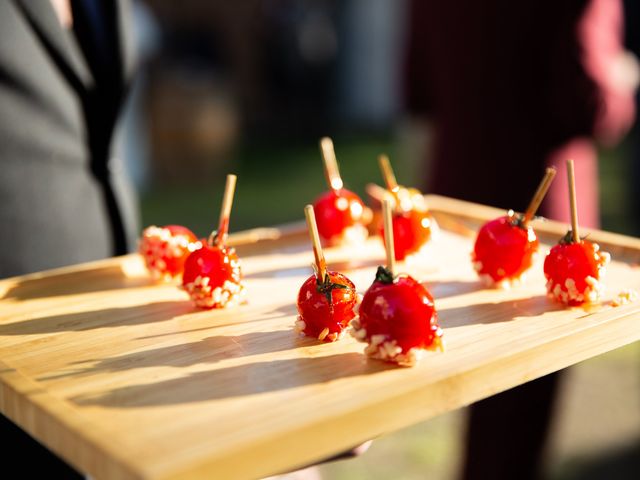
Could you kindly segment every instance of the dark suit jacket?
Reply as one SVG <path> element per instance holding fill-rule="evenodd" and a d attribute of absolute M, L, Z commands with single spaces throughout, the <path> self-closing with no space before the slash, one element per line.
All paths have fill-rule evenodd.
<path fill-rule="evenodd" d="M 119 161 L 112 158 L 112 142 L 114 127 L 124 99 L 133 64 L 127 0 L 105 1 L 106 38 L 113 53 L 109 61 L 99 60 L 97 65 L 87 61 L 92 52 L 80 47 L 72 32 L 63 31 L 49 0 L 2 0 L 0 8 L 0 278 L 126 253 L 135 237 L 134 205 L 127 199 L 127 183 Z"/>

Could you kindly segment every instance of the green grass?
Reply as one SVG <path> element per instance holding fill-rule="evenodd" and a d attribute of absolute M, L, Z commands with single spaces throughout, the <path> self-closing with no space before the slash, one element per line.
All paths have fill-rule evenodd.
<path fill-rule="evenodd" d="M 231 221 L 231 230 L 235 231 L 260 226 L 265 226 L 303 219 L 303 208 L 326 189 L 320 152 L 316 144 L 300 145 L 262 145 L 243 147 L 229 167 L 229 173 L 238 173 L 238 180 Z M 209 233 L 216 225 L 225 179 L 222 173 L 205 185 L 199 180 L 190 185 L 169 185 L 152 189 L 142 197 L 142 213 L 143 225 L 160 225 L 176 223 L 187 226 L 200 236 Z M 364 138 L 336 138 L 335 143 L 342 176 L 346 187 L 364 196 L 364 186 L 370 182 L 381 183 L 376 157 L 382 152 L 387 152 L 393 160 L 399 179 L 403 178 L 406 170 L 402 162 L 395 158 L 396 146 L 392 139 L 387 137 L 368 137 Z"/>
<path fill-rule="evenodd" d="M 630 181 L 623 181 L 631 178 L 632 169 L 629 144 L 624 142 L 615 149 L 601 149 L 599 153 L 600 200 L 602 228 L 609 231 L 631 235 L 634 231 L 634 213 L 631 208 L 632 185 Z"/>
<path fill-rule="evenodd" d="M 368 452 L 357 458 L 319 466 L 320 472 L 325 479 L 338 480 L 381 480 L 401 478 L 405 480 L 416 480 L 428 478 L 453 478 L 459 467 L 460 449 L 459 440 L 464 419 L 463 410 L 458 410 L 380 438 L 374 441 Z"/>

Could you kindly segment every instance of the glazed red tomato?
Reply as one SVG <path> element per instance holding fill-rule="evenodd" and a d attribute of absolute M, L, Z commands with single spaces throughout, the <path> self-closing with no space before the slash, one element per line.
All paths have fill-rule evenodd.
<path fill-rule="evenodd" d="M 324 341 L 336 341 L 342 332 L 356 315 L 354 311 L 357 301 L 357 297 L 354 284 L 345 276 L 336 272 L 327 272 L 324 282 L 319 283 L 315 275 L 308 278 L 303 284 L 298 294 L 297 305 L 299 317 L 296 323 L 296 329 L 308 336 L 314 337 Z"/>
<path fill-rule="evenodd" d="M 361 199 L 354 193 L 344 188 L 337 191 L 332 190 L 325 193 L 318 198 L 314 204 L 314 210 L 319 234 L 324 244 L 329 245 L 337 245 L 344 242 L 349 243 L 357 242 L 366 239 L 367 233 L 365 226 L 367 218 L 366 209 Z"/>
<path fill-rule="evenodd" d="M 568 305 L 574 306 L 597 301 L 603 287 L 600 280 L 604 272 L 604 268 L 610 258 L 608 253 L 601 252 L 597 244 L 585 240 L 575 243 L 567 240 L 569 233 L 565 239 L 551 249 L 544 262 L 544 273 L 547 280 L 547 289 L 550 296 L 559 301 Z"/>
<path fill-rule="evenodd" d="M 487 223 L 479 231 L 475 244 L 472 259 L 475 268 L 479 275 L 489 277 L 494 283 L 517 280 L 525 271 L 531 267 L 533 260 L 533 256 L 539 248 L 539 242 L 532 228 L 522 226 L 518 218 L 511 212 L 508 216 L 500 217 Z"/>
<path fill-rule="evenodd" d="M 354 326 L 354 335 L 359 339 L 370 343 L 365 352 L 372 357 L 408 365 L 413 364 L 412 349 L 442 349 L 442 332 L 437 321 L 437 314 L 433 298 L 429 291 L 412 277 L 404 275 L 392 279 L 388 271 L 379 266 L 375 280 L 364 296 L 359 309 L 359 319 Z"/>
<path fill-rule="evenodd" d="M 143 257 L 149 271 L 154 278 L 168 280 L 181 276 L 183 272 L 186 259 L 192 251 L 200 247 L 197 237 L 188 229 L 182 226 L 173 225 L 162 227 L 150 226 L 143 231 L 139 246 L 139 252 Z"/>
<path fill-rule="evenodd" d="M 197 306 L 203 308 L 220 308 L 239 303 L 244 295 L 244 288 L 241 282 L 241 270 L 239 261 L 234 249 L 226 247 L 211 246 L 204 244 L 202 248 L 192 253 L 186 260 L 183 277 L 183 286 Z"/>
<path fill-rule="evenodd" d="M 395 259 L 400 261 L 405 259 L 407 256 L 417 252 L 431 239 L 432 231 L 433 219 L 428 211 L 422 211 L 415 209 L 397 213 L 393 215 L 393 230 Z M 384 244 L 384 226 L 381 226 L 380 233 Z"/>

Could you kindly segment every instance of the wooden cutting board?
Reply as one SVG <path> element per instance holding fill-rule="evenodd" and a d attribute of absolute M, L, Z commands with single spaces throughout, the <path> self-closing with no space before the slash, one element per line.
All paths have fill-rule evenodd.
<path fill-rule="evenodd" d="M 590 236 L 613 254 L 606 279 L 607 292 L 602 304 L 588 309 L 564 309 L 546 299 L 541 255 L 525 283 L 512 290 L 486 290 L 478 281 L 470 263 L 473 235 L 480 223 L 504 213 L 499 210 L 431 195 L 428 201 L 443 230 L 422 261 L 400 267 L 426 283 L 435 297 L 447 346 L 446 353 L 429 353 L 416 368 L 400 368 L 363 357 L 363 345 L 348 337 L 332 345 L 297 336 L 292 330 L 296 316 L 295 299 L 300 285 L 311 273 L 312 254 L 306 234 L 297 228 L 262 230 L 234 237 L 238 243 L 247 238 L 258 241 L 237 249 L 242 257 L 249 304 L 222 311 L 194 310 L 185 292 L 172 285 L 152 283 L 147 276 L 139 256 L 133 255 L 0 281 L 0 411 L 78 469 L 98 479 L 233 478 L 258 477 L 290 470 L 332 455 L 368 439 L 429 418 L 640 339 L 640 301 L 614 308 L 610 301 L 626 287 L 640 291 L 640 239 L 594 231 Z M 372 281 L 376 267 L 385 257 L 379 237 L 356 249 L 329 249 L 326 254 L 330 267 L 347 273 L 362 294 Z M 567 228 L 554 222 L 534 223 L 542 239 L 553 244 Z"/>

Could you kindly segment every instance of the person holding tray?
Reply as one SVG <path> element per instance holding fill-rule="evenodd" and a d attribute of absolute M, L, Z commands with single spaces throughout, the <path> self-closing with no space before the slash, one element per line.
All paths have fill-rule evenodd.
<path fill-rule="evenodd" d="M 408 106 L 412 114 L 431 118 L 436 128 L 433 150 L 423 164 L 427 167 L 427 191 L 498 207 L 525 210 L 529 195 L 547 167 L 556 166 L 561 177 L 566 175 L 563 164 L 569 157 L 575 160 L 581 218 L 586 226 L 597 227 L 599 222 L 596 139 L 612 144 L 620 139 L 635 119 L 633 98 L 638 76 L 637 62 L 621 47 L 623 18 L 621 0 L 586 0 L 582 2 L 525 1 L 521 2 L 448 2 L 413 0 L 410 10 L 410 30 L 405 77 Z M 541 458 L 561 374 L 552 374 L 472 405 L 467 435 L 466 458 L 461 475 L 465 479 L 531 479 L 540 477 Z M 566 178 L 557 178 L 540 210 L 544 216 L 568 222 Z"/>
<path fill-rule="evenodd" d="M 129 4 L 127 0 L 108 1 L 48 0 L 37 1 L 16 0 L 0 2 L 0 158 L 3 164 L 0 179 L 0 224 L 0 278 L 18 275 L 127 253 L 135 241 L 137 229 L 135 200 L 121 166 L 112 156 L 111 147 L 116 124 L 133 70 L 132 43 L 128 23 Z M 5 450 L 3 468 L 30 477 L 44 470 L 50 478 L 82 478 L 0 414 L 0 442 Z M 26 454 L 30 461 L 21 463 Z"/>

